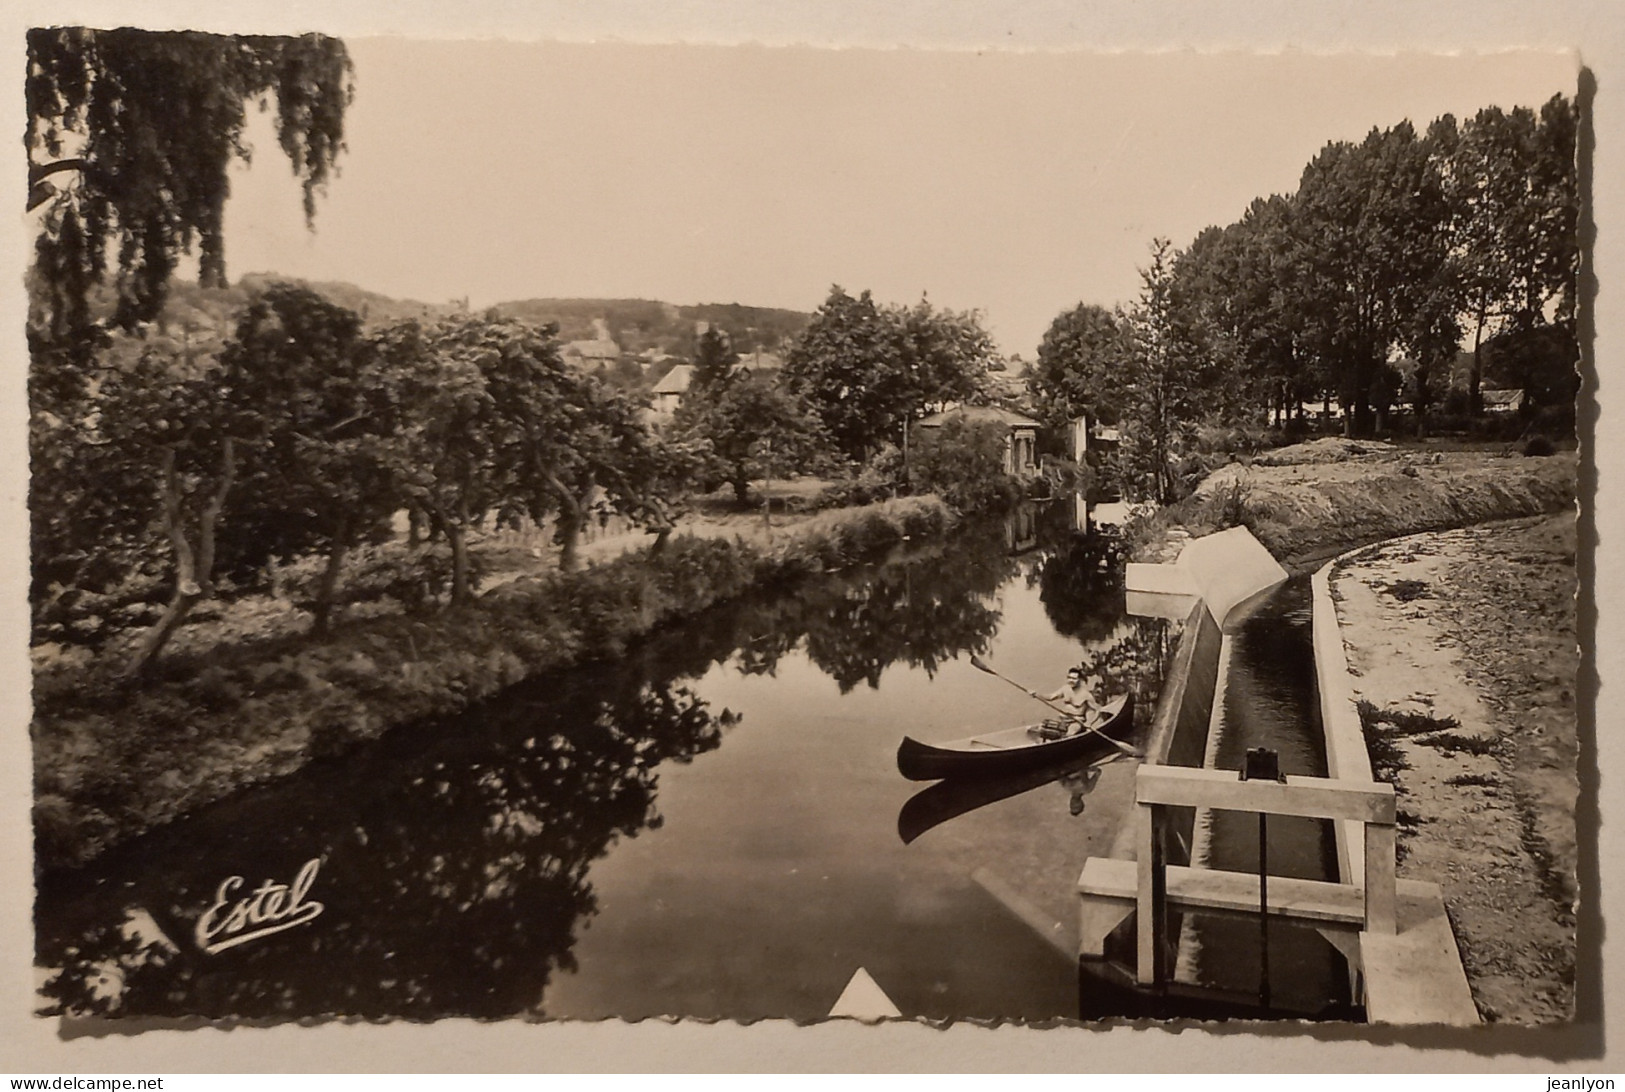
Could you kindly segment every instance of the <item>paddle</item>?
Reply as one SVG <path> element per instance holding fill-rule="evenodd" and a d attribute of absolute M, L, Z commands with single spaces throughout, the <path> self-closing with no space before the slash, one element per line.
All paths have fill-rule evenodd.
<path fill-rule="evenodd" d="M 1001 679 L 1071 720 L 1079 719 L 1076 715 L 1044 698 L 1033 691 L 997 671 L 983 661 L 975 654 L 970 654 L 970 661 L 973 667 Z M 1144 753 L 1101 732 L 1101 726 L 1087 727 L 1081 734 L 1099 734 L 1101 738 L 1127 755 L 1137 758 L 1144 758 Z"/>

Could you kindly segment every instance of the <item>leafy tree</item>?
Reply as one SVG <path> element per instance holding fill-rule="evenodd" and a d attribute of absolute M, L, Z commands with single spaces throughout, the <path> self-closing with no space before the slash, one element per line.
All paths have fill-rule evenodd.
<path fill-rule="evenodd" d="M 317 548 L 328 556 L 312 607 L 314 632 L 326 633 L 346 553 L 373 536 L 398 504 L 389 451 L 394 432 L 385 380 L 362 337 L 360 316 L 303 287 L 276 283 L 254 299 L 241 316 L 234 335 L 221 352 L 221 364 L 250 401 L 255 434 L 244 459 L 243 492 L 236 517 L 239 562 L 253 567 L 272 554 L 289 557 Z"/>
<path fill-rule="evenodd" d="M 924 297 L 915 306 L 886 308 L 886 315 L 894 325 L 900 363 L 904 374 L 899 412 L 909 422 L 944 404 L 984 401 L 989 371 L 1000 361 L 992 338 L 982 326 L 979 313 L 934 309 Z"/>
<path fill-rule="evenodd" d="M 1262 402 L 1280 424 L 1321 386 L 1301 347 L 1302 307 L 1292 266 L 1294 207 L 1292 199 L 1276 196 L 1254 200 L 1240 220 L 1224 228 L 1206 228 L 1180 256 L 1175 266 L 1173 295 L 1189 326 L 1198 336 L 1200 350 L 1214 365 L 1228 370 L 1227 382 L 1215 392 L 1213 408 L 1233 419 L 1250 418 Z"/>
<path fill-rule="evenodd" d="M 470 602 L 473 590 L 467 543 L 468 530 L 489 510 L 509 496 L 497 474 L 498 449 L 505 437 L 480 361 L 482 356 L 500 351 L 500 341 L 493 345 L 483 323 L 458 321 L 427 331 L 414 320 L 382 330 L 374 339 L 374 350 L 390 385 L 388 403 L 395 420 L 395 442 L 389 449 L 393 480 L 408 504 L 426 516 L 431 528 L 443 535 L 450 549 L 452 562 L 450 601 L 454 607 Z"/>
<path fill-rule="evenodd" d="M 835 285 L 789 352 L 783 372 L 785 381 L 811 408 L 841 454 L 859 463 L 893 432 L 904 391 L 904 374 L 893 324 L 866 291 L 854 298 Z"/>
<path fill-rule="evenodd" d="M 567 423 L 557 437 L 563 443 L 550 467 L 535 463 L 524 486 L 533 495 L 545 495 L 544 503 L 556 513 L 556 540 L 561 548 L 560 565 L 565 571 L 577 567 L 579 536 L 594 509 L 605 515 L 615 513 L 652 523 L 657 527 L 669 527 L 670 519 L 664 510 L 662 492 L 670 486 L 675 452 L 658 450 L 638 405 L 594 380 L 576 380 L 568 388 L 562 408 Z M 540 506 L 532 506 L 532 517 L 540 519 Z"/>
<path fill-rule="evenodd" d="M 1005 471 L 1005 456 L 1008 433 L 1004 426 L 991 422 L 974 422 L 950 416 L 940 426 L 922 430 L 909 469 L 910 484 L 915 492 L 934 492 L 962 512 L 977 512 L 1006 506 L 1020 497 L 1020 482 Z"/>
<path fill-rule="evenodd" d="M 1115 315 L 1104 307 L 1082 303 L 1054 318 L 1040 343 L 1036 360 L 1027 374 L 1028 386 L 1039 406 L 1040 415 L 1051 428 L 1057 428 L 1085 413 L 1100 423 L 1115 424 L 1121 415 L 1119 389 L 1124 343 Z"/>
<path fill-rule="evenodd" d="M 855 299 L 837 285 L 790 350 L 784 371 L 785 382 L 807 403 L 831 437 L 836 449 L 851 461 L 863 462 L 884 443 L 899 440 L 905 425 L 941 403 L 980 400 L 986 389 L 986 374 L 997 358 L 992 341 L 975 312 L 936 310 L 924 299 L 912 307 L 878 307 L 867 290 Z"/>
<path fill-rule="evenodd" d="M 718 388 L 732 376 L 734 367 L 740 359 L 738 354 L 733 348 L 729 335 L 719 327 L 712 325 L 697 337 L 690 388 L 691 396 L 704 397 L 706 392 Z"/>
<path fill-rule="evenodd" d="M 231 161 L 251 154 L 242 141 L 247 102 L 275 99 L 278 142 L 302 182 L 307 220 L 343 146 L 343 117 L 352 95 L 350 59 L 341 41 L 312 34 L 298 38 L 41 27 L 28 32 L 26 147 L 29 155 L 29 209 L 44 207 L 36 249 L 36 268 L 49 290 L 52 329 L 81 329 L 89 323 L 85 294 L 105 273 L 109 246 L 116 252 L 118 301 L 114 322 L 125 327 L 157 317 L 179 254 L 198 247 L 202 285 L 224 285 L 223 210 Z"/>
<path fill-rule="evenodd" d="M 740 504 L 747 500 L 750 481 L 789 463 L 799 461 L 821 449 L 824 441 L 817 423 L 803 406 L 771 376 L 749 373 L 695 393 L 693 387 L 674 417 L 674 430 L 678 435 L 706 444 L 720 468 L 720 477 L 731 485 Z"/>
<path fill-rule="evenodd" d="M 1495 107 L 1483 109 L 1457 131 L 1453 118 L 1441 118 L 1431 130 L 1452 213 L 1452 254 L 1462 294 L 1460 305 L 1473 332 L 1473 362 L 1467 383 L 1471 412 L 1482 412 L 1483 342 L 1491 330 L 1528 329 L 1544 324 L 1548 303 L 1557 300 L 1559 321 L 1572 319 L 1578 249 L 1578 192 L 1574 166 L 1576 121 L 1571 102 L 1555 95 L 1538 114 L 1520 106 L 1509 113 Z"/>
<path fill-rule="evenodd" d="M 1448 256 L 1448 209 L 1441 180 L 1427 145 L 1407 122 L 1385 131 L 1373 130 L 1362 144 L 1330 143 L 1305 169 L 1296 200 L 1298 226 L 1295 270 L 1302 292 L 1300 305 L 1309 347 L 1330 367 L 1344 405 L 1351 409 L 1345 423 L 1350 435 L 1366 436 L 1372 433 L 1372 391 L 1389 353 L 1415 319 L 1419 287 L 1435 283 Z"/>
<path fill-rule="evenodd" d="M 126 675 L 137 676 L 149 671 L 165 644 L 197 604 L 215 595 L 215 560 L 226 503 L 237 481 L 242 442 L 254 423 L 244 420 L 243 399 L 231 373 L 211 359 L 189 374 L 165 353 L 143 352 L 132 367 L 112 371 L 102 378 L 95 443 L 105 444 L 112 457 L 103 469 L 149 513 L 157 509 L 156 527 L 168 544 L 172 593 L 163 615 L 142 638 L 126 668 Z"/>
<path fill-rule="evenodd" d="M 1142 287 L 1139 299 L 1121 318 L 1128 342 L 1123 375 L 1122 460 L 1126 481 L 1133 490 L 1162 504 L 1175 499 L 1181 482 L 1177 460 L 1190 445 L 1191 432 L 1204 411 L 1207 395 L 1203 362 L 1195 351 L 1192 336 L 1174 298 L 1174 255 L 1168 239 L 1158 239 L 1153 242 L 1151 264 L 1141 271 Z"/>

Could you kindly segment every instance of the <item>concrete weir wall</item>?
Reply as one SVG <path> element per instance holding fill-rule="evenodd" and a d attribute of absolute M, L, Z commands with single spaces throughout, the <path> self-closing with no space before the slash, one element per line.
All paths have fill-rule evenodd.
<path fill-rule="evenodd" d="M 1216 700 L 1220 690 L 1226 622 L 1246 616 L 1247 608 L 1277 588 L 1288 578 L 1285 571 L 1247 529 L 1239 527 L 1188 542 L 1173 565 L 1130 564 L 1124 576 L 1130 612 L 1184 619 L 1183 633 L 1165 679 L 1148 750 L 1149 763 L 1201 768 L 1205 762 Z M 1175 844 L 1193 846 L 1194 809 L 1174 809 Z"/>
<path fill-rule="evenodd" d="M 1184 620 L 1180 641 L 1166 676 L 1147 749 L 1147 761 L 1155 764 L 1200 767 L 1203 763 L 1217 688 L 1223 633 L 1204 603 L 1197 601 Z M 1180 808 L 1170 818 L 1171 828 L 1177 835 L 1171 846 L 1192 846 L 1195 810 Z M 1171 849 L 1175 864 L 1190 864 L 1183 853 Z"/>
<path fill-rule="evenodd" d="M 1370 1023 L 1464 1025 L 1480 1022 L 1438 883 L 1395 878 L 1391 887 L 1380 873 L 1367 891 L 1365 864 L 1368 841 L 1380 858 L 1394 853 L 1392 821 L 1366 816 L 1334 823 L 1339 883 L 1312 885 L 1318 898 L 1332 899 L 1310 913 L 1308 892 L 1301 893 L 1299 915 L 1316 924 L 1349 960 L 1353 993 L 1362 1000 Z M 1224 694 L 1228 630 L 1286 578 L 1285 570 L 1242 528 L 1190 541 L 1174 566 L 1130 566 L 1126 581 L 1133 613 L 1135 592 L 1153 609 L 1145 613 L 1184 618 L 1185 628 L 1165 681 L 1148 749 L 1147 765 L 1203 767 L 1216 702 Z M 1329 579 L 1346 554 L 1329 563 L 1312 576 L 1312 648 L 1330 786 L 1340 783 L 1355 792 L 1369 792 L 1375 785 Z M 1090 858 L 1080 879 L 1080 960 L 1101 959 L 1104 939 L 1136 906 L 1155 898 L 1155 885 L 1126 861 L 1128 845 L 1113 846 L 1116 860 Z M 1184 884 L 1200 874 L 1210 900 L 1227 874 L 1200 868 L 1202 862 L 1175 861 L 1171 848 L 1168 864 L 1197 864 L 1181 870 Z M 1194 832 L 1194 809 L 1170 807 L 1186 846 Z M 1139 968 L 1154 950 L 1155 930 L 1139 932 Z M 1333 902 L 1353 907 L 1324 917 Z"/>
<path fill-rule="evenodd" d="M 1330 585 L 1330 575 L 1346 554 L 1323 565 L 1312 577 L 1312 638 L 1328 773 L 1331 778 L 1369 783 L 1373 776 Z M 1337 823 L 1336 842 L 1340 881 L 1363 886 L 1364 868 L 1363 824 L 1351 821 Z"/>

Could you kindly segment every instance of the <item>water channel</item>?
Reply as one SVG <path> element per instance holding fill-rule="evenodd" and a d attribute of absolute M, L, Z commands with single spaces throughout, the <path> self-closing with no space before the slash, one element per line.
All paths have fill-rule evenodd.
<path fill-rule="evenodd" d="M 1070 502 L 801 585 L 794 594 L 732 603 L 646 642 L 619 661 L 527 681 L 449 721 L 415 724 L 279 782 L 238 795 L 108 853 L 85 869 L 42 877 L 36 909 L 37 956 L 47 1012 L 160 1017 L 602 1017 L 821 1018 L 861 966 L 907 1016 L 1044 1020 L 1078 1015 L 1077 965 L 1066 953 L 1076 912 L 1075 880 L 1086 856 L 1113 854 L 1132 806 L 1134 762 L 1105 761 L 1080 784 L 1041 784 L 939 822 L 910 825 L 907 802 L 923 788 L 897 775 L 894 754 L 902 735 L 941 740 L 1043 716 L 1028 696 L 969 665 L 971 652 L 1028 686 L 1052 688 L 1075 661 L 1089 659 L 1114 690 L 1133 689 L 1146 723 L 1172 637 L 1167 622 L 1124 616 L 1120 558 L 1111 537 L 1075 532 Z M 229 876 L 244 877 L 235 899 L 271 880 L 286 884 L 314 859 L 306 901 L 321 903 L 319 915 L 211 954 L 195 927 Z"/>

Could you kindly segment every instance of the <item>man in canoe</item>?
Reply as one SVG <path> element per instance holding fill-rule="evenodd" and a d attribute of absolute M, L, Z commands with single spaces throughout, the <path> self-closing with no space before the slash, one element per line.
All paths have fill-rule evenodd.
<path fill-rule="evenodd" d="M 1065 684 L 1048 696 L 1029 691 L 1030 695 L 1065 709 L 1069 715 L 1065 722 L 1056 724 L 1053 728 L 1047 721 L 1041 733 L 1049 739 L 1080 732 L 1102 712 L 1104 703 L 1099 700 L 1098 691 L 1103 681 L 1097 676 L 1086 675 L 1086 666 L 1081 662 L 1068 669 Z"/>

